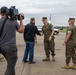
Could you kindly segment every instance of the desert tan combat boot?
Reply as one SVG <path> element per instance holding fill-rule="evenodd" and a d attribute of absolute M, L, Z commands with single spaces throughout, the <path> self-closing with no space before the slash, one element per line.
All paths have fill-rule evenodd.
<path fill-rule="evenodd" d="M 52 61 L 55 61 L 55 57 L 53 55 L 52 57 Z"/>
<path fill-rule="evenodd" d="M 46 58 L 41 61 L 50 61 L 50 58 Z"/>
<path fill-rule="evenodd" d="M 75 69 L 76 71 L 76 64 L 74 64 L 71 68 L 71 69 Z"/>
<path fill-rule="evenodd" d="M 61 68 L 66 69 L 70 69 L 69 64 L 65 64 L 67 65 L 61 67 Z"/>
<path fill-rule="evenodd" d="M 5 58 L 0 56 L 0 60 L 1 60 Z"/>

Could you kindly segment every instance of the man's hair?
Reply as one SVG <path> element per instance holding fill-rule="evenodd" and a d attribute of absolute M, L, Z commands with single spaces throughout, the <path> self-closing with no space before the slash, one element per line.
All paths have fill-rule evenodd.
<path fill-rule="evenodd" d="M 30 20 L 31 22 L 35 20 L 35 18 L 31 18 Z"/>

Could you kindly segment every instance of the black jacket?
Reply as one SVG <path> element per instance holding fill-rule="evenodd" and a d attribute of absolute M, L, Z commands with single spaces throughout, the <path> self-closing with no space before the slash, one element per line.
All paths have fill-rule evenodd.
<path fill-rule="evenodd" d="M 41 35 L 37 28 L 37 25 L 36 27 L 34 23 L 30 23 L 26 25 L 24 31 L 24 39 L 25 41 L 34 42 L 35 38 L 34 40 L 35 37 L 35 34 L 40 35 Z"/>

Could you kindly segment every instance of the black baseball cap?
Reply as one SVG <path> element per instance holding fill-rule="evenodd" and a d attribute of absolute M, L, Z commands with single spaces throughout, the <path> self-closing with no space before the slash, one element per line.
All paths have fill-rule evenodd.
<path fill-rule="evenodd" d="M 0 12 L 1 13 L 7 13 L 8 8 L 6 6 L 2 6 L 4 7 L 1 7 Z"/>

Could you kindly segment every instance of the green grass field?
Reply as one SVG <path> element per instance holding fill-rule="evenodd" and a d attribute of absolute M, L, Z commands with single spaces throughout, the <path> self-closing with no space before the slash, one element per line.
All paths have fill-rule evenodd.
<path fill-rule="evenodd" d="M 59 32 L 64 32 L 64 33 L 68 30 L 66 29 L 62 29 L 64 30 L 59 30 Z"/>

